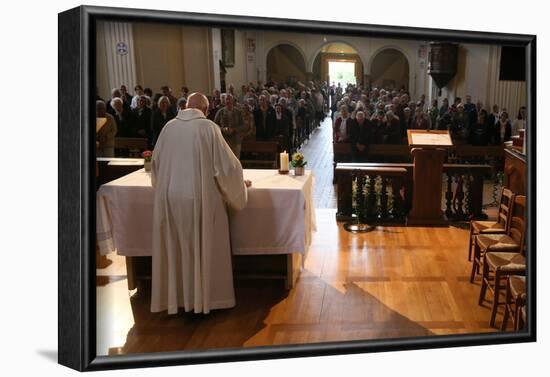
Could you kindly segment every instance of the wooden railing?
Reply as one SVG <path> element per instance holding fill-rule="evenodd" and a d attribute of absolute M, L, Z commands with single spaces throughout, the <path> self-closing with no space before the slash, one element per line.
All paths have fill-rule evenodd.
<path fill-rule="evenodd" d="M 337 221 L 346 221 L 356 218 L 364 219 L 373 222 L 404 222 L 406 217 L 412 206 L 413 182 L 413 163 L 338 163 L 335 170 L 335 177 L 338 185 L 337 194 Z M 442 187 L 445 181 L 445 189 L 443 195 L 446 203 L 442 209 L 449 220 L 458 221 L 470 219 L 483 219 L 487 217 L 483 211 L 483 179 L 491 170 L 491 165 L 465 164 L 444 164 L 443 168 Z"/>
<path fill-rule="evenodd" d="M 447 150 L 447 155 L 445 159 L 446 163 L 470 163 L 491 165 L 490 173 L 494 177 L 498 171 L 502 171 L 503 167 L 504 147 L 491 145 L 487 146 L 461 145 L 456 145 Z M 397 144 L 371 144 L 366 158 L 366 162 L 371 163 L 411 163 L 412 159 L 409 146 Z M 333 167 L 336 168 L 336 164 L 344 162 L 352 162 L 352 155 L 350 143 L 333 143 Z M 334 183 L 336 183 L 336 175 L 334 175 Z"/>
<path fill-rule="evenodd" d="M 337 217 L 338 221 L 351 219 L 354 215 L 361 221 L 373 220 L 387 222 L 395 221 L 400 222 L 404 220 L 405 212 L 405 205 L 402 193 L 407 175 L 407 169 L 399 167 L 369 166 L 350 165 L 337 167 L 338 177 L 338 208 Z"/>

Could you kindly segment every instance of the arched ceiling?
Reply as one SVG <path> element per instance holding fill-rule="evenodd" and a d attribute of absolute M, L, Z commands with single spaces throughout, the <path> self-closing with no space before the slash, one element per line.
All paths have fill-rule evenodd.
<path fill-rule="evenodd" d="M 352 54 L 356 54 L 357 52 L 354 48 L 349 45 L 345 43 L 339 42 L 332 42 L 334 43 L 329 43 L 322 47 L 320 51 L 326 53 L 333 53 Z"/>

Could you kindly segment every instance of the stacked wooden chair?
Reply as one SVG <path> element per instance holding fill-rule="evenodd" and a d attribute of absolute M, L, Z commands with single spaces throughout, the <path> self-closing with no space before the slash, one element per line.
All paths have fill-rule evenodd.
<path fill-rule="evenodd" d="M 518 276 L 512 275 L 507 279 L 505 299 L 505 307 L 503 319 L 500 330 L 505 331 L 507 327 L 509 317 L 511 316 L 512 320 L 513 328 L 516 331 L 520 330 L 524 327 L 526 320 L 525 316 L 526 312 L 526 283 L 525 276 Z"/>
<path fill-rule="evenodd" d="M 503 188 L 499 202 L 498 210 L 497 221 L 477 221 L 475 220 L 471 222 L 470 231 L 469 251 L 468 260 L 471 261 L 473 250 L 475 246 L 475 236 L 482 234 L 504 234 L 507 232 L 510 218 L 510 207 L 513 201 L 514 195 L 509 189 Z M 478 262 L 475 267 L 478 268 L 479 264 Z"/>
<path fill-rule="evenodd" d="M 508 277 L 519 275 L 525 275 L 526 270 L 525 245 L 525 213 L 526 197 L 521 195 L 514 195 L 512 204 L 509 208 L 507 229 L 505 233 L 493 234 L 479 234 L 474 237 L 474 259 L 470 281 L 473 282 L 476 272 L 482 265 L 482 279 L 479 300 L 478 302 L 481 306 L 485 300 L 487 288 L 493 292 L 493 300 L 490 325 L 494 327 L 497 311 L 499 305 L 504 303 L 499 302 L 501 292 L 504 288 L 503 284 Z"/>

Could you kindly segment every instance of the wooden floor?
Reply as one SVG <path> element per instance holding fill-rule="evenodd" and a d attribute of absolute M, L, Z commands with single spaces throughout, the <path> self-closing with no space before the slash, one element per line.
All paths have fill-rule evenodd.
<path fill-rule="evenodd" d="M 171 316 L 149 312 L 149 297 L 146 290 L 132 298 L 127 289 L 123 257 L 109 256 L 115 262 L 107 268 L 98 271 L 97 284 L 97 344 L 98 354 L 120 354 L 182 350 L 244 347 L 364 339 L 373 339 L 465 333 L 479 333 L 495 331 L 488 326 L 490 311 L 488 304 L 483 307 L 477 305 L 480 284 L 468 283 L 469 264 L 466 255 L 469 231 L 455 227 L 441 228 L 381 227 L 372 232 L 361 234 L 348 233 L 334 221 L 334 210 L 320 208 L 317 212 L 318 226 L 302 272 L 294 289 L 286 292 L 281 281 L 260 280 L 256 281 L 245 280 L 236 282 L 237 305 L 234 309 L 214 311 L 208 315 L 180 314 Z"/>
<path fill-rule="evenodd" d="M 336 199 L 332 182 L 332 158 L 330 123 L 328 119 L 303 149 L 315 175 L 314 199 L 317 210 L 317 227 L 303 270 L 294 289 L 286 292 L 282 281 L 262 280 L 254 281 L 248 280 L 236 281 L 237 306 L 233 309 L 214 311 L 208 315 L 149 313 L 149 295 L 146 289 L 136 294 L 128 291 L 124 258 L 113 255 L 108 256 L 114 262 L 106 268 L 97 270 L 97 353 L 103 355 L 222 348 L 232 348 L 364 339 L 374 339 L 466 333 L 480 333 L 496 331 L 488 326 L 490 314 L 489 304 L 478 306 L 479 283 L 469 284 L 468 279 L 470 265 L 467 259 L 468 229 L 454 226 L 435 228 L 409 227 L 380 227 L 369 233 L 349 234 L 335 220 Z"/>

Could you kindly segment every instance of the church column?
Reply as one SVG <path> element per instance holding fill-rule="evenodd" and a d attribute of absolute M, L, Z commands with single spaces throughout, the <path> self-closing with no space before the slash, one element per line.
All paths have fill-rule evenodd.
<path fill-rule="evenodd" d="M 133 88 L 137 83 L 133 31 L 131 23 L 107 22 L 98 22 L 97 26 L 98 30 L 98 36 L 102 36 L 102 39 L 97 41 L 98 44 L 102 43 L 104 47 L 107 71 L 107 81 L 111 88 L 118 88 L 122 85 L 126 85 L 130 93 L 133 93 Z"/>
<path fill-rule="evenodd" d="M 265 85 L 267 73 L 266 58 L 267 51 L 265 51 L 264 31 L 256 32 L 256 74 L 255 81 L 262 81 Z"/>
<path fill-rule="evenodd" d="M 220 67 L 219 63 L 221 59 L 221 33 L 220 29 L 212 28 L 211 31 L 211 48 L 212 68 L 213 74 L 212 72 L 214 87 L 221 90 L 220 71 Z"/>
<path fill-rule="evenodd" d="M 246 83 L 242 84 L 247 84 L 250 82 L 255 82 L 257 79 L 257 62 L 256 57 L 257 45 L 256 34 L 253 32 L 246 32 L 245 40 L 246 62 Z"/>

